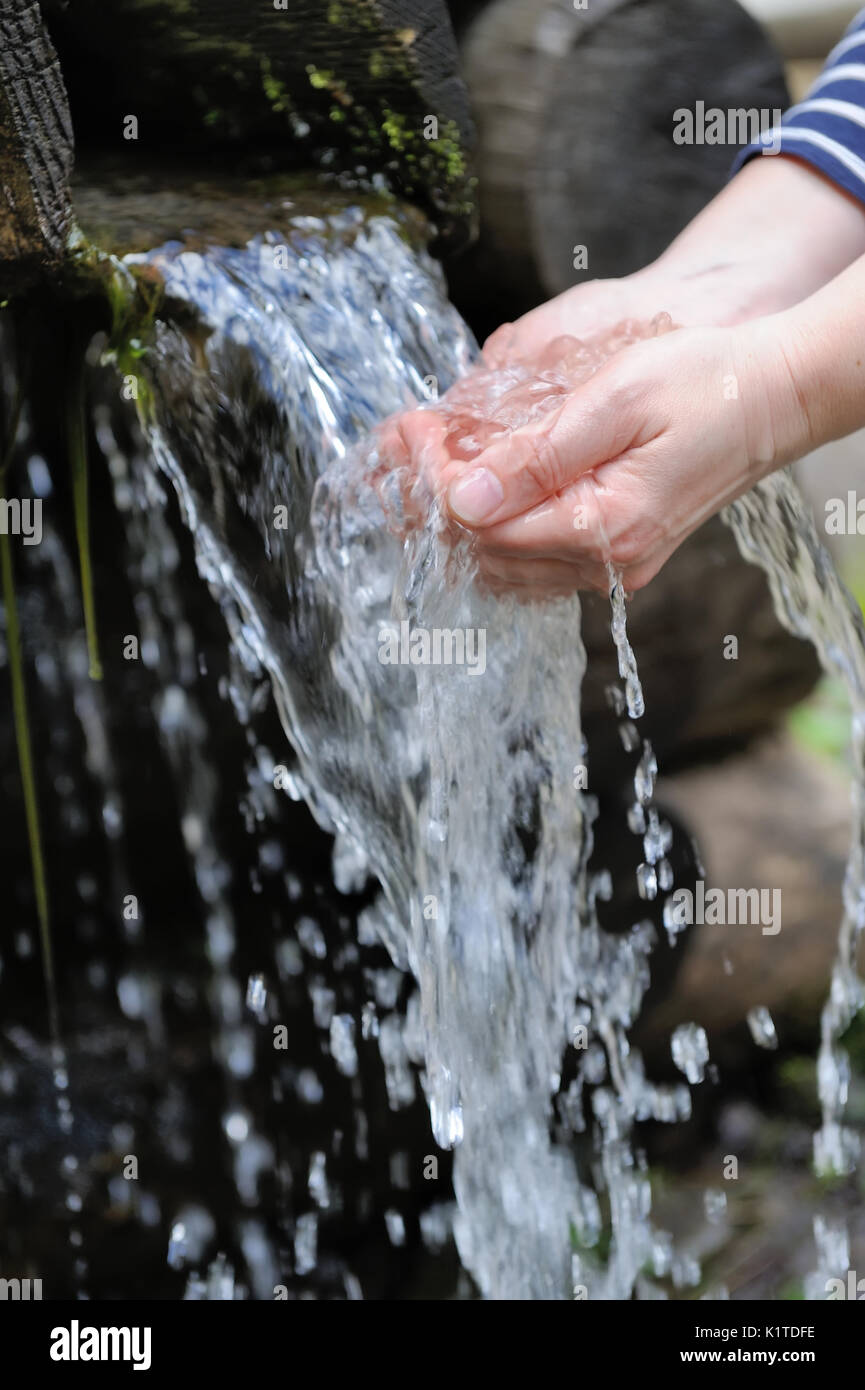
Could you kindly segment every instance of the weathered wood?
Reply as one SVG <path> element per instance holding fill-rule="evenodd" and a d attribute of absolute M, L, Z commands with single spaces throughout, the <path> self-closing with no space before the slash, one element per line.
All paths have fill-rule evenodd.
<path fill-rule="evenodd" d="M 79 144 L 120 154 L 134 168 L 136 160 L 215 154 L 223 168 L 258 174 L 310 168 L 383 175 L 401 196 L 431 211 L 440 234 L 452 242 L 469 236 L 474 213 L 469 158 L 472 134 L 465 88 L 457 72 L 455 42 L 443 0 L 289 0 L 278 10 L 270 0 L 247 7 L 232 0 L 115 0 L 109 7 L 101 0 L 43 0 L 46 19 L 60 55 Z"/>
<path fill-rule="evenodd" d="M 22 287 L 61 261 L 71 224 L 69 185 L 73 155 L 72 130 L 64 87 L 56 55 L 42 24 L 38 3 L 33 0 L 0 0 L 0 296 Z"/>
<path fill-rule="evenodd" d="M 477 247 L 454 272 L 457 292 L 480 318 L 485 305 L 495 305 L 503 286 L 513 286 L 517 313 L 583 279 L 628 274 L 655 257 L 721 186 L 728 174 L 735 150 L 725 145 L 678 145 L 673 142 L 674 112 L 703 101 L 706 107 L 784 109 L 786 92 L 781 64 L 759 26 L 732 0 L 594 0 L 584 11 L 550 0 L 492 0 L 468 28 L 461 43 L 464 74 L 471 93 L 478 131 L 477 164 L 480 193 L 481 236 Z M 574 247 L 587 247 L 588 266 L 574 269 Z"/>
<path fill-rule="evenodd" d="M 182 240 L 191 250 L 211 246 L 243 246 L 269 229 L 285 226 L 287 206 L 291 216 L 325 217 L 351 206 L 364 208 L 369 216 L 390 214 L 409 229 L 417 247 L 427 246 L 431 233 L 429 221 L 421 211 L 384 193 L 366 194 L 322 182 L 313 174 L 291 174 L 249 179 L 192 166 L 167 171 L 161 167 L 130 169 L 122 159 L 82 160 L 71 184 L 77 222 L 88 241 L 117 257 L 151 250 L 169 240 Z"/>

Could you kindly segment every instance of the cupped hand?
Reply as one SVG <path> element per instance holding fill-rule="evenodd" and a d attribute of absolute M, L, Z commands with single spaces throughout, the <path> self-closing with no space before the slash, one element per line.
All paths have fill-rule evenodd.
<path fill-rule="evenodd" d="M 483 344 L 483 363 L 492 368 L 500 368 L 510 364 L 534 359 L 555 339 L 566 336 L 583 341 L 598 337 L 615 325 L 629 318 L 645 321 L 656 313 L 659 304 L 665 304 L 664 286 L 645 289 L 643 284 L 648 273 L 617 279 L 597 279 L 574 286 L 530 311 L 514 322 L 503 323 Z"/>
<path fill-rule="evenodd" d="M 589 588 L 607 590 L 609 564 L 622 574 L 625 590 L 634 591 L 650 581 L 682 540 L 711 515 L 752 486 L 758 478 L 807 451 L 811 438 L 782 334 L 772 318 L 730 328 L 681 329 L 623 348 L 540 420 L 496 437 L 472 458 L 456 457 L 444 417 L 428 411 L 402 418 L 401 434 L 414 460 L 445 500 L 451 517 L 474 534 L 479 571 L 492 588 L 512 590 L 526 598 Z"/>
<path fill-rule="evenodd" d="M 762 273 L 755 287 L 753 268 L 734 263 L 683 268 L 670 253 L 628 277 L 592 280 L 578 284 L 532 310 L 514 322 L 503 323 L 483 344 L 483 359 L 488 366 L 497 368 L 535 358 L 552 340 L 565 336 L 587 341 L 606 335 L 613 326 L 624 322 L 647 323 L 663 308 L 679 326 L 731 326 L 782 307 L 790 297 L 779 290 L 774 297 L 766 287 L 766 274 Z"/>

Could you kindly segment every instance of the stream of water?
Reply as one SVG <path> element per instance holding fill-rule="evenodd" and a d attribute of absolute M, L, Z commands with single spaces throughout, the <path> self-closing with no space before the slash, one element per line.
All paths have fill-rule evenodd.
<path fill-rule="evenodd" d="M 404 542 L 388 511 L 402 508 L 397 475 L 386 470 L 383 501 L 376 451 L 349 447 L 377 421 L 463 375 L 477 353 L 469 334 L 447 301 L 439 275 L 384 218 L 353 229 L 345 216 L 325 225 L 295 224 L 288 246 L 267 237 L 242 251 L 212 250 L 206 257 L 171 246 L 149 256 L 165 278 L 169 303 L 191 303 L 208 329 L 204 364 L 187 332 L 161 324 L 151 372 L 159 409 L 148 433 L 153 454 L 177 487 L 202 574 L 220 597 L 240 661 L 267 670 L 298 763 L 290 787 L 336 835 L 335 881 L 347 887 L 373 874 L 383 890 L 368 919 L 400 969 L 411 970 L 419 986 L 406 1022 L 404 1047 L 422 1065 L 435 1139 L 455 1153 L 458 1247 L 487 1298 L 562 1298 L 575 1286 L 588 1296 L 629 1297 L 645 1265 L 670 1273 L 670 1244 L 651 1229 L 649 1183 L 629 1142 L 634 1118 L 678 1119 L 690 1111 L 687 1087 L 657 1088 L 646 1080 L 626 1038 L 646 988 L 653 929 L 644 923 L 620 939 L 603 935 L 593 905 L 606 884 L 587 875 L 595 803 L 575 786 L 574 770 L 585 754 L 578 705 L 584 658 L 577 596 L 536 609 L 479 593 L 466 544 L 448 544 L 435 513 Z M 395 623 L 415 632 L 459 634 L 485 656 L 483 666 L 380 661 L 382 633 Z M 559 1109 L 582 1130 L 585 1087 L 601 1144 L 588 1143 L 582 1176 L 570 1145 L 551 1140 L 552 1107 L 568 1046 L 575 1046 L 579 1066 Z M 638 718 L 619 593 L 616 628 L 622 654 L 621 712 Z M 652 802 L 651 749 L 635 757 L 640 810 Z M 592 1258 L 606 1224 L 611 1241 L 607 1261 Z M 650 838 L 653 861 L 664 858 L 657 817 Z M 602 1202 L 591 1174 L 603 1169 Z"/>
<path fill-rule="evenodd" d="M 647 985 L 654 928 L 638 921 L 623 938 L 599 929 L 593 903 L 610 885 L 587 872 L 596 804 L 572 777 L 584 754 L 579 697 L 584 661 L 577 596 L 531 607 L 481 593 L 466 540 L 449 536 L 429 499 L 421 499 L 425 524 L 403 526 L 409 489 L 380 443 L 355 442 L 387 414 L 447 389 L 476 359 L 476 346 L 446 298 L 438 271 L 384 217 L 362 224 L 353 213 L 294 225 L 285 244 L 271 234 L 243 249 L 192 253 L 174 245 L 151 254 L 172 301 L 191 305 L 207 334 L 205 347 L 173 325 L 161 325 L 151 368 L 158 406 L 149 437 L 156 460 L 173 480 L 196 544 L 199 568 L 220 599 L 241 663 L 267 670 L 298 763 L 290 788 L 336 836 L 335 881 L 346 888 L 372 874 L 383 889 L 367 923 L 418 984 L 404 1030 L 405 1052 L 421 1065 L 436 1142 L 455 1151 L 459 1253 L 487 1298 L 658 1297 L 652 1275 L 686 1285 L 700 1274 L 651 1223 L 651 1187 L 632 1137 L 635 1119 L 683 1120 L 691 1111 L 688 1086 L 655 1087 L 627 1038 Z M 865 665 L 861 616 L 836 576 L 791 480 L 770 478 L 725 514 L 746 557 L 766 569 L 781 621 L 815 643 L 825 666 L 845 679 L 854 707 L 856 814 L 839 954 L 823 1022 L 819 1083 L 825 1121 L 815 1146 L 820 1171 L 848 1172 L 856 1159 L 855 1136 L 843 1124 L 847 1068 L 838 1040 L 863 1000 L 854 951 L 865 914 L 863 776 Z M 668 829 L 652 807 L 655 761 L 638 728 L 643 696 L 626 632 L 624 596 L 612 576 L 612 625 L 622 683 L 610 699 L 635 762 L 631 830 L 644 840 L 640 895 L 672 892 Z M 382 635 L 462 634 L 485 663 L 433 664 L 407 655 L 382 662 Z M 685 1031 L 674 1049 L 690 1082 L 702 1079 L 704 1037 Z M 559 1112 L 583 1146 L 551 1136 L 556 1094 Z M 500 414 L 520 383 L 507 378 L 492 388 Z M 566 1049 L 576 1052 L 575 1080 L 559 1095 Z M 593 1253 L 606 1232 L 609 1253 L 603 1261 Z"/>
<path fill-rule="evenodd" d="M 195 660 L 174 577 L 153 465 L 173 483 L 202 575 L 221 608 L 231 641 L 229 701 L 248 732 L 266 672 L 287 741 L 286 755 L 256 745 L 255 817 L 265 822 L 272 794 L 304 798 L 321 826 L 334 835 L 333 880 L 341 892 L 380 885 L 360 924 L 360 942 L 383 942 L 396 969 L 417 981 L 404 1020 L 364 1013 L 364 1036 L 377 1036 L 393 1108 L 412 1095 L 411 1063 L 420 1067 L 436 1145 L 453 1150 L 457 1247 L 484 1297 L 495 1299 L 656 1298 L 699 1283 L 699 1265 L 653 1223 L 651 1183 L 634 1131 L 640 1120 L 684 1121 L 708 1059 L 701 1028 L 679 1029 L 672 1044 L 682 1083 L 653 1084 L 628 1036 L 647 988 L 656 928 L 646 919 L 618 937 L 600 929 L 595 903 L 610 893 L 609 874 L 588 871 L 598 806 L 585 782 L 579 694 L 585 666 L 577 595 L 531 606 L 481 589 L 467 538 L 450 534 L 433 500 L 407 484 L 373 427 L 395 411 L 439 398 L 477 362 L 476 344 L 448 300 L 440 272 L 399 220 L 345 209 L 325 218 L 302 218 L 239 249 L 190 250 L 175 242 L 143 256 L 165 279 L 166 311 L 142 367 L 151 389 L 143 419 L 148 458 L 123 486 L 144 631 L 154 653 L 179 644 Z M 842 586 L 790 478 L 776 475 L 726 511 L 744 556 L 766 570 L 781 621 L 815 643 L 825 667 L 844 678 L 853 703 L 855 821 L 837 963 L 823 1019 L 818 1081 L 824 1120 L 814 1153 L 821 1172 L 850 1172 L 858 1158 L 856 1135 L 843 1123 L 849 1068 L 839 1039 L 865 998 L 855 962 L 865 911 L 865 637 L 859 611 Z M 202 717 L 190 695 L 174 682 L 162 693 L 158 726 L 181 793 L 183 837 L 207 917 L 216 1049 L 226 1068 L 226 1124 L 240 1190 L 250 1194 L 275 1157 L 241 1102 L 252 1055 L 232 956 L 241 933 L 216 845 L 217 775 L 209 763 Z M 643 900 L 667 899 L 676 886 L 667 856 L 673 834 L 654 805 L 655 755 L 640 730 L 643 701 L 621 587 L 611 573 L 611 631 L 621 675 L 608 700 L 634 768 L 629 826 L 642 848 L 637 887 Z M 318 985 L 313 1004 L 341 1074 L 357 1075 L 357 1023 Z M 251 1216 L 242 1235 L 255 1296 L 266 1297 L 278 1278 L 278 1256 Z M 811 1297 L 835 1268 L 843 1232 L 821 1225 Z M 177 1220 L 173 1254 L 206 1244 L 208 1216 L 198 1209 Z M 523 378 L 492 381 L 488 404 L 518 424 Z M 316 1264 L 315 1215 L 297 1221 L 294 1256 L 300 1271 Z M 329 1202 L 324 1152 L 311 1160 L 308 1187 L 319 1210 Z M 189 1286 L 188 1297 L 224 1297 L 224 1266 Z M 246 1010 L 266 1017 L 266 983 L 258 976 L 248 983 Z M 86 719 L 107 790 L 113 775 L 93 717 Z M 159 1015 L 131 982 L 132 1006 L 159 1028 Z M 552 374 L 530 408 L 543 410 L 563 384 Z M 312 921 L 300 935 L 313 958 L 326 948 Z M 82 671 L 82 719 L 92 709 Z M 102 419 L 106 455 L 118 454 Z M 602 360 L 585 353 L 581 371 Z"/>

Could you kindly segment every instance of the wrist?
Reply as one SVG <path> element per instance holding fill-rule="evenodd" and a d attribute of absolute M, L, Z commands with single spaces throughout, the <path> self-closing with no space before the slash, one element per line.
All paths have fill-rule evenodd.
<path fill-rule="evenodd" d="M 851 434 L 865 426 L 865 261 L 864 257 L 815 295 L 776 317 L 775 331 L 780 337 L 792 380 L 809 427 L 807 451 Z"/>
<path fill-rule="evenodd" d="M 666 288 L 682 325 L 733 325 L 786 310 L 819 290 L 865 252 L 865 207 L 808 163 L 785 154 L 752 159 L 641 275 Z"/>
<path fill-rule="evenodd" d="M 730 327 L 783 310 L 794 303 L 798 288 L 792 281 L 783 282 L 769 274 L 769 268 L 758 259 L 731 261 L 719 264 L 708 255 L 699 263 L 692 255 L 678 263 L 674 257 L 667 261 L 666 254 L 658 260 L 626 280 L 632 295 L 646 306 L 646 316 L 650 317 L 661 309 L 668 311 L 674 322 L 683 327 Z"/>
<path fill-rule="evenodd" d="M 739 324 L 731 330 L 735 376 L 743 409 L 743 423 L 749 460 L 754 474 L 753 481 L 804 456 L 822 443 L 815 424 L 813 383 L 807 368 L 800 328 L 793 310 Z"/>

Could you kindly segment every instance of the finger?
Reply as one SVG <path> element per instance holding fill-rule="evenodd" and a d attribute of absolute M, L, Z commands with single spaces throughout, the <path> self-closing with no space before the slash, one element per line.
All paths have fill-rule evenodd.
<path fill-rule="evenodd" d="M 449 459 L 444 443 L 447 428 L 445 419 L 440 412 L 422 409 L 404 413 L 394 418 L 393 424 L 399 435 L 403 450 L 411 459 L 418 470 L 427 473 L 437 473 Z"/>
<path fill-rule="evenodd" d="M 428 506 L 428 494 L 424 497 L 419 482 L 417 462 L 409 440 L 415 436 L 427 439 L 433 432 L 425 430 L 424 422 L 427 412 L 418 411 L 391 416 L 377 428 L 374 438 L 374 451 L 370 458 L 369 482 L 377 494 L 384 511 L 388 526 L 398 533 L 421 520 Z"/>
<path fill-rule="evenodd" d="M 502 366 L 512 360 L 512 353 L 517 334 L 516 324 L 507 322 L 499 326 L 485 341 L 482 348 L 482 354 L 485 365 L 494 369 Z"/>
<path fill-rule="evenodd" d="M 394 415 L 386 419 L 378 428 L 374 437 L 377 470 L 401 467 L 408 463 L 408 452 L 400 427 L 400 416 Z"/>
<path fill-rule="evenodd" d="M 568 306 L 566 294 L 530 311 L 514 323 L 504 323 L 489 336 L 483 345 L 482 354 L 485 365 L 493 370 L 535 358 L 549 342 L 562 337 L 574 338 L 573 311 Z"/>
<path fill-rule="evenodd" d="M 478 553 L 516 558 L 533 561 L 548 558 L 571 563 L 605 564 L 610 557 L 606 525 L 601 508 L 601 500 L 592 475 L 586 475 L 560 494 L 515 517 L 492 526 L 478 533 Z"/>
<path fill-rule="evenodd" d="M 621 281 L 591 281 L 570 289 L 523 315 L 516 322 L 503 324 L 493 332 L 483 345 L 483 357 L 488 366 L 495 368 L 534 357 L 550 340 L 563 335 L 582 340 L 595 338 L 602 334 L 606 337 L 614 326 L 620 329 L 626 328 L 625 317 L 631 309 L 632 295 Z"/>
<path fill-rule="evenodd" d="M 477 555 L 479 580 L 485 588 L 497 595 L 512 593 L 517 597 L 532 600 L 565 597 L 581 590 L 599 590 L 606 593 L 609 587 L 605 566 L 590 563 L 577 563 L 554 560 L 530 560 L 482 555 Z"/>
<path fill-rule="evenodd" d="M 596 304 L 597 296 L 590 291 L 594 288 L 587 285 L 582 288 L 577 300 L 573 290 L 567 291 L 521 316 L 516 322 L 503 324 L 489 336 L 483 346 L 483 358 L 488 367 L 497 368 L 533 357 L 551 340 L 564 335 L 582 338 L 610 325 L 610 307 L 607 296 L 603 296 L 603 306 Z"/>
<path fill-rule="evenodd" d="M 527 574 L 545 558 L 580 568 L 579 588 L 607 589 L 610 564 L 620 574 L 627 592 L 642 588 L 658 571 L 683 537 L 670 533 L 665 520 L 670 513 L 653 498 L 647 457 L 652 445 L 637 457 L 625 454 L 621 460 L 579 480 L 559 496 L 522 515 L 477 533 L 476 555 L 479 563 L 490 567 L 527 565 Z"/>
<path fill-rule="evenodd" d="M 634 410 L 635 393 L 615 389 L 619 376 L 602 369 L 541 420 L 513 432 L 480 453 L 469 468 L 448 484 L 447 505 L 454 518 L 469 527 L 483 529 L 526 512 L 559 492 L 595 466 L 615 459 L 647 433 L 647 411 Z"/>

